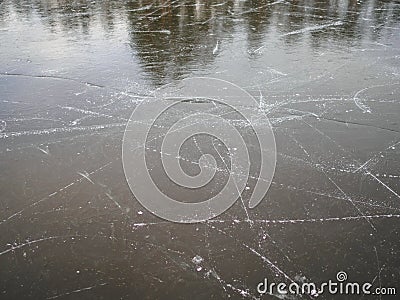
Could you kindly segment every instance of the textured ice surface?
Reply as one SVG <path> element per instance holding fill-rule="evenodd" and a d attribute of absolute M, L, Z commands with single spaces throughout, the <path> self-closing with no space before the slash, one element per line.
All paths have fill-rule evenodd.
<path fill-rule="evenodd" d="M 99 1 L 3 0 L 0 4 L 0 299 L 259 299 L 256 287 L 264 278 L 277 282 L 320 282 L 334 279 L 338 271 L 347 271 L 350 280 L 400 288 L 400 226 L 400 124 L 400 6 L 398 1 L 180 1 Z M 133 109 L 154 89 L 190 76 L 210 76 L 230 81 L 244 88 L 261 102 L 258 108 L 266 112 L 273 126 L 278 150 L 276 173 L 271 187 L 263 202 L 254 209 L 245 208 L 255 179 L 250 177 L 243 199 L 218 218 L 203 223 L 190 225 L 175 224 L 158 219 L 141 207 L 130 191 L 123 174 L 121 152 L 123 131 Z M 184 167 L 195 174 L 200 154 L 213 146 L 216 152 L 226 155 L 218 145 L 200 137 L 189 142 L 182 154 Z M 192 110 L 224 115 L 225 110 L 212 102 L 188 101 L 172 113 L 180 116 Z M 159 122 L 146 149 L 158 158 L 158 139 L 169 127 L 167 119 Z M 201 198 L 216 192 L 225 181 L 227 169 L 221 166 L 213 185 L 194 196 Z M 188 193 L 166 189 L 169 194 L 188 200 Z M 317 299 L 331 299 L 331 295 L 320 295 Z M 266 294 L 266 299 L 282 296 Z M 260 127 L 265 125 L 264 120 L 257 120 Z M 237 126 L 245 126 L 238 119 Z M 154 171 L 159 163 L 154 160 Z"/>

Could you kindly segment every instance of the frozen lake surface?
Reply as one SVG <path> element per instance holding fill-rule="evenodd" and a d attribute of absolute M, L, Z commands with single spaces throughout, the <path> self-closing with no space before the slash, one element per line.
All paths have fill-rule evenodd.
<path fill-rule="evenodd" d="M 339 270 L 347 273 L 349 282 L 370 282 L 375 287 L 400 287 L 400 3 L 396 1 L 301 1 L 214 1 L 198 0 L 111 1 L 1 0 L 0 5 L 0 299 L 258 299 L 257 284 L 267 278 L 272 282 L 324 282 L 335 279 Z M 263 201 L 254 209 L 248 209 L 249 188 L 228 211 L 211 220 L 195 224 L 181 224 L 165 221 L 148 212 L 134 197 L 125 179 L 121 157 L 123 133 L 132 111 L 153 91 L 161 86 L 195 76 L 215 77 L 237 84 L 259 101 L 258 109 L 267 115 L 275 136 L 277 156 L 275 175 Z M 199 192 L 177 189 L 158 171 L 161 152 L 157 139 L 171 127 L 171 120 L 192 111 L 222 115 L 226 111 L 211 101 L 187 101 L 158 123 L 146 148 L 153 159 L 153 174 L 165 192 L 183 201 L 200 201 L 217 192 L 226 181 L 228 151 L 218 151 L 205 136 L 187 142 L 182 154 L 189 174 L 198 172 L 199 158 L 204 152 L 218 154 L 216 179 Z M 315 296 L 274 295 L 263 295 L 263 299 L 309 299 Z M 350 299 L 349 295 L 336 295 L 334 299 Z M 317 299 L 332 299 L 332 295 L 322 294 Z M 267 124 L 263 119 L 255 121 L 261 128 Z M 387 299 L 370 295 L 363 299 Z"/>

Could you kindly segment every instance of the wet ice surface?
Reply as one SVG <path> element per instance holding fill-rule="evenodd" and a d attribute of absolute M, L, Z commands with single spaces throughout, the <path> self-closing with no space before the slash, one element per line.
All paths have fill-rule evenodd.
<path fill-rule="evenodd" d="M 0 296 L 5 299 L 185 299 L 260 298 L 255 286 L 266 277 L 273 282 L 321 282 L 334 279 L 338 271 L 347 271 L 350 280 L 400 288 L 399 252 L 400 192 L 399 138 L 400 52 L 400 4 L 395 1 L 114 1 L 6 1 L 0 2 L 0 163 Z M 246 195 L 224 214 L 208 222 L 190 225 L 175 224 L 156 218 L 138 203 L 130 191 L 123 174 L 121 152 L 123 131 L 133 109 L 156 87 L 192 76 L 211 76 L 230 81 L 244 88 L 260 101 L 259 108 L 266 112 L 273 127 L 277 144 L 277 165 L 274 179 L 264 201 L 254 209 L 248 209 Z M 183 112 L 197 110 L 222 114 L 223 110 L 210 103 L 187 102 L 181 108 Z M 195 165 L 203 148 L 201 139 L 188 144 L 186 158 Z M 226 170 L 218 169 L 220 180 L 209 190 L 211 194 L 222 183 Z M 318 299 L 332 299 L 327 293 Z M 168 129 L 160 123 L 160 132 Z"/>

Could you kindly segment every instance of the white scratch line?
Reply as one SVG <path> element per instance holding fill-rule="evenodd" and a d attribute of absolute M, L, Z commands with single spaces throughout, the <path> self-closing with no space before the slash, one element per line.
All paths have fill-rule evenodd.
<path fill-rule="evenodd" d="M 334 26 L 338 26 L 343 25 L 343 22 L 339 21 L 336 21 L 336 22 L 325 24 L 308 27 L 302 29 L 289 32 L 282 35 L 283 36 L 287 36 L 299 34 L 318 30 Z"/>
<path fill-rule="evenodd" d="M 80 182 L 83 178 L 82 177 L 80 178 L 75 180 L 56 191 L 38 200 L 22 209 L 5 219 L 1 221 L 0 220 L 0 225 L 8 221 L 21 214 L 27 209 L 31 207 L 33 207 L 48 199 L 49 199 L 63 191 L 67 189 L 75 184 Z M 111 164 L 111 162 L 108 163 L 93 171 L 87 174 L 91 175 L 101 170 Z"/>
<path fill-rule="evenodd" d="M 126 123 L 114 123 L 110 124 L 96 125 L 91 126 L 77 127 L 70 127 L 54 128 L 37 130 L 33 130 L 14 132 L 6 132 L 0 133 L 0 139 L 1 139 L 24 136 L 41 135 L 48 135 L 52 134 L 79 131 L 88 131 L 99 130 L 117 127 L 122 127 L 126 126 Z"/>
<path fill-rule="evenodd" d="M 62 238 L 68 238 L 68 236 L 53 236 L 55 237 L 51 237 L 43 238 L 31 241 L 17 245 L 13 245 L 8 249 L 1 252 L 0 251 L 0 256 L 6 254 L 10 252 L 27 246 L 45 241 Z"/>
<path fill-rule="evenodd" d="M 99 283 L 101 284 L 91 286 L 89 287 L 79 289 L 62 294 L 61 294 L 54 296 L 46 298 L 48 299 L 48 300 L 70 295 L 74 293 L 77 293 L 94 289 L 94 288 L 107 285 L 107 283 Z"/>

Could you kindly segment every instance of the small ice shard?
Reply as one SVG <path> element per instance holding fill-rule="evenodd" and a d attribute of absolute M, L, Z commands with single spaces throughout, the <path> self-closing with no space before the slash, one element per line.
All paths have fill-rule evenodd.
<path fill-rule="evenodd" d="M 90 179 L 89 174 L 85 171 L 83 172 L 78 172 L 76 173 L 80 175 L 91 183 L 94 184 L 94 182 Z"/>
<path fill-rule="evenodd" d="M 194 257 L 193 256 L 192 262 L 197 265 L 201 263 L 202 261 L 203 263 L 203 258 L 201 256 L 197 255 Z"/>
<path fill-rule="evenodd" d="M 36 148 L 41 151 L 43 153 L 47 155 L 49 155 L 49 149 L 47 145 L 45 148 L 46 149 L 43 149 L 39 147 Z"/>
<path fill-rule="evenodd" d="M 215 48 L 213 50 L 213 55 L 216 55 L 218 53 L 219 49 L 219 41 L 217 41 Z"/>

